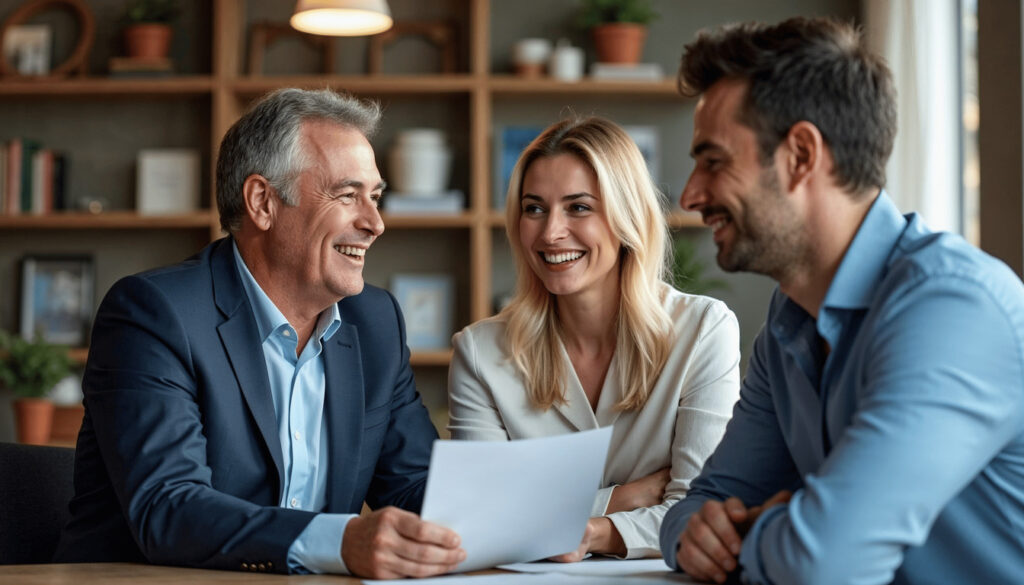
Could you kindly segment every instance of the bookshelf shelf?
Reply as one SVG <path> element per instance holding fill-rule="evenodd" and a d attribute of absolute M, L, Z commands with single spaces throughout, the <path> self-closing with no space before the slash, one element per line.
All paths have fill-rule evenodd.
<path fill-rule="evenodd" d="M 120 79 L 101 77 L 74 79 L 5 80 L 0 85 L 0 96 L 25 97 L 65 96 L 71 98 L 90 96 L 105 98 L 159 96 L 198 96 L 209 95 L 214 88 L 214 79 L 209 76 L 176 76 L 159 79 Z"/>
<path fill-rule="evenodd" d="M 0 229 L 18 229 L 35 230 L 58 229 L 175 229 L 209 228 L 215 220 L 215 213 L 209 210 L 202 210 L 191 213 L 170 215 L 141 215 L 133 211 L 114 211 L 95 214 L 80 212 L 62 212 L 40 215 L 0 215 Z"/>

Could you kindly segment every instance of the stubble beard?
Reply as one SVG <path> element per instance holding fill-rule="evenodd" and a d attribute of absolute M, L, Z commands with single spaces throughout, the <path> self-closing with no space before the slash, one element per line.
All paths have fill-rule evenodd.
<path fill-rule="evenodd" d="M 743 217 L 733 217 L 735 236 L 731 245 L 727 248 L 720 244 L 717 259 L 719 266 L 726 272 L 751 272 L 766 275 L 780 282 L 799 265 L 804 250 L 805 234 L 791 205 L 782 190 L 773 165 L 762 169 L 757 188 L 758 192 L 749 198 Z"/>

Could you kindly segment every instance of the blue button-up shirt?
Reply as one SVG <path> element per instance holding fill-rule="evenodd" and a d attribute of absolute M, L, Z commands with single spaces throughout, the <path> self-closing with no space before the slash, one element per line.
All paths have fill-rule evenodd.
<path fill-rule="evenodd" d="M 760 584 L 859 584 L 1020 583 L 1024 577 L 1024 285 L 1007 267 L 953 235 L 930 232 L 914 213 L 903 218 L 884 191 L 875 201 L 845 255 L 825 297 L 817 321 L 778 290 L 773 296 L 765 328 L 759 334 L 734 414 L 723 439 L 684 499 L 667 513 L 662 527 L 661 544 L 666 560 L 675 567 L 675 546 L 688 518 L 707 500 L 737 496 L 748 505 L 760 504 L 780 489 L 796 490 L 792 501 L 764 512 L 744 539 L 739 561 L 746 582 Z"/>
<path fill-rule="evenodd" d="M 280 505 L 284 507 L 320 512 L 325 509 L 328 462 L 328 441 L 324 407 L 326 381 L 322 352 L 323 342 L 331 338 L 340 326 L 341 318 L 336 304 L 321 313 L 312 336 L 298 356 L 296 331 L 257 283 L 240 256 L 236 244 L 232 242 L 236 265 L 255 317 L 262 345 L 278 427 L 284 471 Z M 288 555 L 289 568 L 296 571 L 347 573 L 340 555 L 342 536 L 351 514 L 318 514 L 291 545 Z"/>

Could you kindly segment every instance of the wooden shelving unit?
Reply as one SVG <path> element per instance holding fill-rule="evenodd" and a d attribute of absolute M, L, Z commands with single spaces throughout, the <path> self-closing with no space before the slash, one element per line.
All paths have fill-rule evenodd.
<path fill-rule="evenodd" d="M 468 71 L 444 75 L 343 75 L 247 76 L 242 74 L 246 0 L 212 0 L 211 74 L 156 79 L 116 79 L 96 77 L 61 80 L 0 81 L 0 99 L 95 100 L 112 101 L 136 99 L 209 99 L 209 151 L 214 161 L 221 137 L 254 98 L 279 87 L 334 88 L 365 96 L 427 96 L 436 99 L 458 98 L 467 102 L 468 162 L 464 183 L 468 186 L 468 209 L 459 215 L 384 215 L 386 229 L 457 230 L 468 232 L 468 290 L 457 295 L 469 308 L 459 312 L 473 322 L 492 314 L 492 262 L 495 233 L 505 223 L 500 211 L 491 209 L 492 171 L 491 143 L 495 100 L 509 98 L 552 99 L 596 96 L 608 100 L 680 101 L 674 81 L 652 82 L 610 82 L 586 80 L 576 83 L 524 79 L 490 72 L 491 0 L 466 0 L 469 35 L 461 49 L 468 52 Z M 188 214 L 168 216 L 143 216 L 126 210 L 99 214 L 63 213 L 41 216 L 0 216 L 0 230 L 206 230 L 211 240 L 222 236 L 215 209 L 207 209 Z M 413 353 L 412 364 L 419 366 L 447 366 L 451 351 Z M 702 225 L 699 217 L 680 213 L 669 217 L 674 229 Z M 75 360 L 85 360 L 86 350 L 75 350 Z M 210 194 L 214 192 L 213 177 L 208 177 Z"/>

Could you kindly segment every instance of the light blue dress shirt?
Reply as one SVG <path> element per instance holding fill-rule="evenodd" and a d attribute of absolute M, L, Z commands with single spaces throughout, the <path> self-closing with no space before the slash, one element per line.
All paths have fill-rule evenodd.
<path fill-rule="evenodd" d="M 774 294 L 764 330 L 759 334 L 734 414 L 723 439 L 684 499 L 667 513 L 661 529 L 661 547 L 666 560 L 675 568 L 675 546 L 689 516 L 708 500 L 737 496 L 748 505 L 757 505 L 781 489 L 796 490 L 791 502 L 763 513 L 744 540 L 739 560 L 745 582 L 774 585 L 1024 583 L 1024 285 L 1007 267 L 953 235 L 930 232 L 916 215 L 901 216 L 884 191 L 875 201 L 843 259 L 816 320 L 779 291 Z"/>
<path fill-rule="evenodd" d="M 300 355 L 296 354 L 297 343 L 296 332 L 254 279 L 241 257 L 236 244 L 232 242 L 236 264 L 259 330 L 278 427 L 278 432 L 282 451 L 284 473 L 280 506 L 318 512 L 325 509 L 328 460 L 328 443 L 326 423 L 324 415 L 325 373 L 322 353 L 323 341 L 330 339 L 341 325 L 337 304 L 322 312 L 312 335 Z M 355 515 L 320 513 L 312 520 L 291 546 L 288 553 L 289 568 L 294 572 L 348 573 L 340 554 L 342 538 L 347 522 Z"/>

